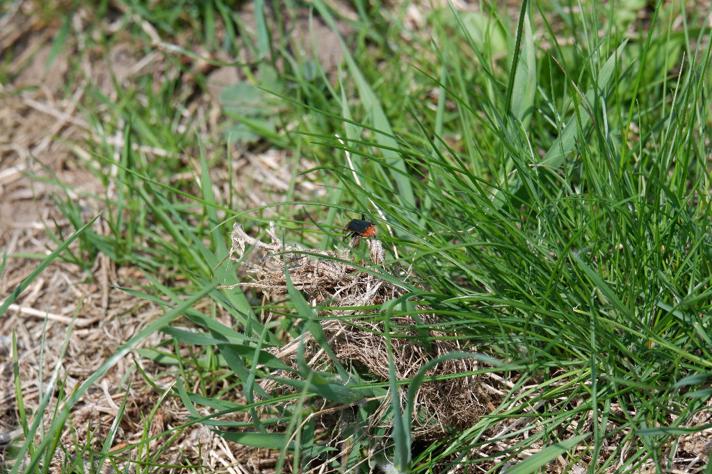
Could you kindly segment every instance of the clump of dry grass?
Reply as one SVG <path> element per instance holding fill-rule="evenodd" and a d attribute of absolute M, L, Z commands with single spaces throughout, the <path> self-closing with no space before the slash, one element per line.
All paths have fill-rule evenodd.
<path fill-rule="evenodd" d="M 233 228 L 231 258 L 244 260 L 241 266 L 253 280 L 240 286 L 256 290 L 272 301 L 282 300 L 287 294 L 286 271 L 290 276 L 293 284 L 314 307 L 327 303 L 330 309 L 320 310 L 322 328 L 335 355 L 342 362 L 381 381 L 389 379 L 387 343 L 384 324 L 377 308 L 388 301 L 404 295 L 407 290 L 379 277 L 376 272 L 367 272 L 350 263 L 349 250 L 323 251 L 281 242 L 273 224 L 267 231 L 270 242 L 264 242 L 247 234 L 237 223 Z M 450 380 L 426 382 L 419 390 L 414 405 L 413 435 L 417 438 L 433 438 L 454 429 L 470 426 L 491 407 L 491 400 L 499 391 L 487 385 L 478 377 L 470 376 Z M 425 363 L 441 355 L 465 349 L 455 340 L 441 340 L 445 333 L 437 328 L 437 318 L 421 306 L 419 319 L 433 329 L 426 330 L 431 342 L 426 343 L 421 339 L 424 333 L 416 334 L 414 317 L 408 316 L 391 318 L 391 341 L 398 379 L 412 378 Z M 308 349 L 310 367 L 323 370 L 331 362 L 308 334 L 302 334 L 275 352 L 277 356 L 292 364 L 298 347 L 303 343 Z M 478 368 L 478 361 L 467 359 L 443 361 L 428 372 L 431 377 L 473 371 Z M 384 267 L 384 253 L 380 241 L 368 238 L 369 256 L 375 265 Z M 372 416 L 371 426 L 379 425 L 390 405 L 389 400 L 383 400 L 381 407 Z M 248 246 L 253 252 L 247 256 Z M 362 318 L 348 318 L 359 314 Z"/>

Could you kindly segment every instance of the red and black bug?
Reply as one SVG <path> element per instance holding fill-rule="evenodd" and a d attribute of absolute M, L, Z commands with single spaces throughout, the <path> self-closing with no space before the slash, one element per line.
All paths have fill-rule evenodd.
<path fill-rule="evenodd" d="M 356 245 L 359 238 L 374 238 L 377 234 L 377 227 L 371 222 L 366 220 L 364 215 L 362 215 L 362 219 L 353 219 L 346 225 L 345 229 L 347 236 L 353 238 Z"/>

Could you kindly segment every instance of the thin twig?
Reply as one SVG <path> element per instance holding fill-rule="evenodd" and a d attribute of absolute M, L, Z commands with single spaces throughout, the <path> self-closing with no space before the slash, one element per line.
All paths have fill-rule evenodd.
<path fill-rule="evenodd" d="M 7 309 L 26 315 L 36 317 L 45 318 L 49 320 L 69 324 L 73 322 L 73 318 L 31 308 L 20 306 L 16 304 L 11 304 Z M 75 326 L 80 327 L 89 325 L 95 322 L 98 318 L 94 318 L 90 319 L 78 319 L 74 320 Z"/>

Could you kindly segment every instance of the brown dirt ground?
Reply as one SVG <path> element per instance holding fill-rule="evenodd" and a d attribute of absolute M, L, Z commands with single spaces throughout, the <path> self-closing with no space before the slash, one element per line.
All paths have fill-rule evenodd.
<path fill-rule="evenodd" d="M 142 49 L 107 20 L 100 25 L 120 40 L 107 52 L 99 50 L 82 51 L 78 40 L 91 20 L 89 12 L 80 9 L 71 25 L 74 37 L 47 68 L 53 40 L 60 26 L 56 20 L 43 17 L 36 2 L 17 2 L 0 21 L 0 51 L 13 51 L 15 59 L 8 69 L 9 83 L 0 85 L 0 250 L 10 256 L 0 279 L 0 294 L 3 299 L 33 270 L 42 256 L 47 255 L 74 230 L 56 206 L 58 201 L 69 198 L 82 204 L 82 219 L 89 220 L 103 208 L 99 196 L 113 196 L 87 168 L 88 144 L 98 138 L 80 108 L 88 80 L 94 82 L 111 100 L 118 98 L 111 78 L 126 85 L 141 72 L 169 78 L 178 73 L 159 52 L 137 55 Z M 17 337 L 19 377 L 25 408 L 33 412 L 56 366 L 68 391 L 94 371 L 122 343 L 163 312 L 158 307 L 128 294 L 119 287 L 141 287 L 145 280 L 138 269 L 117 266 L 102 254 L 90 269 L 56 260 L 23 292 L 0 322 L 0 442 L 19 437 L 11 360 L 11 333 Z M 135 369 L 137 365 L 164 390 L 174 381 L 162 368 L 130 355 L 119 362 L 74 408 L 63 439 L 84 441 L 91 430 L 96 443 L 107 433 L 125 396 L 129 402 L 112 451 L 119 451 L 140 440 L 148 414 L 157 408 L 148 431 L 155 434 L 188 421 L 188 413 L 173 396 L 161 403 L 162 392 L 153 389 Z M 270 454 L 225 441 L 200 425 L 182 431 L 160 459 L 168 463 L 201 465 L 215 472 L 268 472 L 275 458 Z M 311 165 L 293 161 L 281 150 L 268 150 L 258 153 L 235 149 L 233 168 L 240 182 L 253 191 L 240 197 L 245 208 L 276 201 L 286 191 L 295 164 L 303 168 Z M 197 122 L 204 137 L 217 137 L 221 115 L 218 99 L 221 89 L 240 80 L 233 68 L 211 68 L 196 63 L 193 68 L 208 75 L 208 93 L 199 95 L 186 104 L 190 112 L 203 118 Z M 318 187 L 306 181 L 297 186 L 297 193 L 320 194 Z M 189 74 L 182 92 L 185 98 L 196 89 Z M 227 183 L 226 170 L 215 170 L 215 182 Z M 100 235 L 109 231 L 100 218 L 93 227 Z M 72 70 L 73 55 L 82 55 L 78 73 Z M 107 138 L 119 150 L 123 143 L 121 135 Z M 160 156 L 162 149 L 142 147 L 143 152 Z M 162 337 L 157 334 L 143 345 L 156 346 Z M 67 352 L 62 355 L 62 347 L 68 337 Z M 255 23 L 245 11 L 246 24 Z M 0 450 L 0 466 L 5 452 Z"/>

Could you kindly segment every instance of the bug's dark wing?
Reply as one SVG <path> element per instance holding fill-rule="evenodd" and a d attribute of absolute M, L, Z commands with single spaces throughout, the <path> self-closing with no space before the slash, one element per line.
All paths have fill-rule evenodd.
<path fill-rule="evenodd" d="M 359 233 L 359 234 L 364 232 L 372 225 L 369 221 L 354 219 L 349 222 L 346 227 L 346 230 L 353 232 Z"/>

